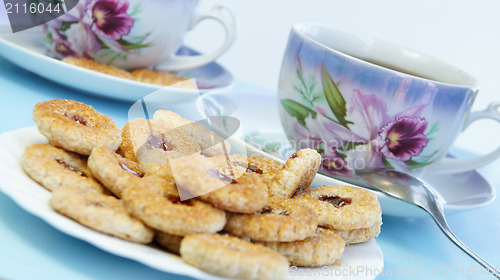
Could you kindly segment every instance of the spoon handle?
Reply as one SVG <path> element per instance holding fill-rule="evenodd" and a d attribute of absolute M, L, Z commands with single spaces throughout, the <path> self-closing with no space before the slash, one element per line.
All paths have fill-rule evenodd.
<path fill-rule="evenodd" d="M 441 230 L 448 238 L 451 241 L 464 252 L 467 254 L 483 267 L 490 273 L 498 279 L 500 279 L 500 272 L 494 267 L 486 261 L 479 256 L 473 251 L 469 248 L 453 233 L 446 220 L 443 214 L 438 212 L 439 213 L 430 213 Z"/>

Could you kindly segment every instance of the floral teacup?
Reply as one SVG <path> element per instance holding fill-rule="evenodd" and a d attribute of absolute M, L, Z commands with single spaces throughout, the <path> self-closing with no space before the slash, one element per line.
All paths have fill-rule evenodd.
<path fill-rule="evenodd" d="M 178 70 L 198 67 L 212 62 L 231 46 L 236 36 L 236 24 L 233 16 L 225 7 L 218 6 L 208 13 L 198 14 L 196 10 L 198 0 L 80 0 L 75 7 L 63 15 L 43 25 L 43 39 L 51 55 L 60 58 L 70 56 L 91 58 L 102 63 L 111 64 L 124 69 L 133 69 L 145 67 L 153 67 L 164 70 Z M 212 53 L 195 56 L 175 56 L 176 51 L 181 47 L 186 33 L 204 19 L 212 19 L 221 23 L 226 33 L 226 38 L 222 46 Z M 226 18 L 223 11 L 228 15 Z"/>
<path fill-rule="evenodd" d="M 322 172 L 339 177 L 354 177 L 357 170 L 369 168 L 383 168 L 394 169 L 418 175 L 425 169 L 437 173 L 456 173 L 474 169 L 492 161 L 500 156 L 500 148 L 486 155 L 468 159 L 454 159 L 444 158 L 459 133 L 471 123 L 479 119 L 489 118 L 500 122 L 500 115 L 497 110 L 500 103 L 492 103 L 487 110 L 469 113 L 478 91 L 475 79 L 463 72 L 443 62 L 399 46 L 371 38 L 363 38 L 325 26 L 304 23 L 293 25 L 284 57 L 279 82 L 280 118 L 288 138 L 297 149 L 308 147 L 317 149 L 322 155 Z"/>

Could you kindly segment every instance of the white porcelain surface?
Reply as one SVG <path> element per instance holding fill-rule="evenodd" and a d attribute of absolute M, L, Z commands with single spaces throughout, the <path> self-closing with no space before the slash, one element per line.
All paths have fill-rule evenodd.
<path fill-rule="evenodd" d="M 285 158 L 294 152 L 289 146 L 281 126 L 277 109 L 278 103 L 276 97 L 270 94 L 251 92 L 239 92 L 228 91 L 210 93 L 202 96 L 196 104 L 201 115 L 229 115 L 237 118 L 241 121 L 240 134 L 246 135 L 246 142 L 257 142 L 261 144 L 265 141 L 272 149 L 278 146 L 272 154 L 279 158 Z M 495 190 L 489 182 L 476 171 L 468 172 L 450 175 L 425 175 L 420 179 L 437 192 L 446 205 L 444 205 L 446 213 L 453 213 L 484 206 L 492 202 L 496 196 Z M 384 215 L 407 217 L 429 217 L 426 213 L 419 208 L 381 194 L 377 192 Z M 318 174 L 313 184 L 317 186 L 327 184 L 348 184 L 333 178 Z"/>
<path fill-rule="evenodd" d="M 237 33 L 236 19 L 228 8 L 218 5 L 208 11 L 200 11 L 196 9 L 199 0 L 186 0 L 182 1 L 172 0 L 152 1 L 140 0 L 123 0 L 116 2 L 105 2 L 79 1 L 73 8 L 69 7 L 64 15 L 55 18 L 39 26 L 40 37 L 44 42 L 48 53 L 55 58 L 74 57 L 89 57 L 101 63 L 114 65 L 120 68 L 131 70 L 139 68 L 150 67 L 166 70 L 184 70 L 202 66 L 211 63 L 229 48 L 235 40 Z M 217 50 L 195 56 L 187 55 L 180 55 L 176 52 L 183 44 L 185 35 L 203 21 L 208 19 L 218 22 L 223 28 L 223 32 L 216 28 L 212 29 L 210 34 L 225 33 L 225 39 Z"/>

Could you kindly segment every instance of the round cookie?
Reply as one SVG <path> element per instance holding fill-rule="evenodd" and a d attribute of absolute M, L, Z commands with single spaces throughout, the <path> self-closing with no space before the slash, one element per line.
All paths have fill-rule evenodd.
<path fill-rule="evenodd" d="M 258 173 L 249 169 L 247 164 L 243 164 L 239 162 L 230 162 L 230 158 L 223 156 L 217 156 L 208 158 L 200 154 L 194 154 L 171 161 L 174 178 L 179 189 L 193 197 L 197 197 L 212 204 L 218 208 L 237 213 L 251 213 L 261 210 L 265 205 L 268 198 L 268 192 L 267 187 L 260 178 Z"/>
<path fill-rule="evenodd" d="M 110 65 L 99 63 L 91 59 L 86 58 L 82 57 L 81 58 L 71 57 L 65 57 L 62 61 L 70 64 L 91 70 L 121 78 L 128 79 L 134 79 L 133 75 L 127 71 L 123 69 Z"/>
<path fill-rule="evenodd" d="M 270 197 L 267 202 L 267 206 L 262 211 L 251 214 L 231 214 L 224 229 L 229 233 L 237 236 L 250 238 L 251 240 L 276 242 L 274 241 L 286 242 L 302 240 L 315 233 L 318 223 L 318 218 L 315 212 L 309 207 L 301 204 L 294 200 L 278 197 Z"/>
<path fill-rule="evenodd" d="M 60 148 L 55 147 L 49 144 L 35 144 L 26 148 L 21 159 L 21 165 L 24 170 L 32 179 L 40 184 L 50 192 L 58 188 L 68 186 L 74 186 L 82 189 L 91 190 L 102 193 L 104 189 L 102 185 L 94 179 L 92 174 L 88 167 L 86 159 L 80 155 L 75 153 L 66 151 Z"/>
<path fill-rule="evenodd" d="M 155 84 L 164 86 L 168 86 L 172 85 L 177 87 L 176 83 L 177 84 L 188 79 L 186 77 L 182 77 L 176 76 L 171 73 L 158 71 L 146 68 L 142 68 L 134 70 L 131 74 L 136 81 L 147 83 Z"/>
<path fill-rule="evenodd" d="M 228 155 L 231 149 L 230 143 L 220 136 L 207 128 L 200 123 L 183 118 L 178 114 L 174 112 L 166 110 L 157 110 L 154 114 L 153 119 L 165 124 L 166 125 L 173 128 L 186 135 L 200 145 L 202 154 L 207 156 Z"/>
<path fill-rule="evenodd" d="M 160 231 L 176 235 L 184 235 L 196 233 L 212 233 L 220 231 L 224 226 L 226 222 L 226 216 L 225 212 L 199 200 L 194 199 L 182 201 L 179 197 L 176 187 L 172 183 L 157 177 L 144 177 L 139 184 L 130 186 L 123 191 L 122 196 L 125 206 L 130 213 L 141 220 L 150 227 Z"/>
<path fill-rule="evenodd" d="M 261 245 L 242 240 L 238 238 L 226 235 L 213 234 L 188 235 L 181 241 L 180 253 L 183 260 L 187 263 L 203 270 L 223 277 L 254 280 L 274 280 L 285 279 L 288 274 L 289 264 L 285 257 L 274 251 Z"/>
<path fill-rule="evenodd" d="M 50 206 L 58 212 L 92 229 L 123 239 L 139 243 L 147 244 L 153 240 L 154 231 L 146 226 L 140 221 L 131 217 L 123 205 L 121 201 L 112 196 L 94 192 L 87 192 L 80 189 L 68 187 L 60 188 L 53 191 L 50 201 Z"/>
<path fill-rule="evenodd" d="M 295 195 L 294 199 L 313 208 L 318 215 L 319 221 L 319 225 L 328 228 L 338 230 L 349 230 L 361 228 L 367 228 L 377 223 L 381 223 L 381 210 L 379 202 L 375 194 L 363 188 L 350 186 L 335 186 L 329 185 L 313 189 L 306 190 Z"/>
<path fill-rule="evenodd" d="M 377 222 L 372 226 L 368 228 L 361 228 L 350 230 L 334 230 L 341 238 L 345 240 L 346 245 L 353 244 L 368 242 L 379 235 L 381 231 L 381 222 Z"/>
<path fill-rule="evenodd" d="M 33 118 L 41 134 L 45 136 L 51 144 L 83 155 L 90 155 L 93 148 L 100 146 L 105 146 L 115 151 L 119 147 L 122 140 L 120 134 L 120 130 L 113 120 L 96 111 L 93 107 L 73 100 L 53 99 L 53 100 L 37 103 L 33 111 Z"/>
<path fill-rule="evenodd" d="M 282 169 L 284 165 L 275 161 L 271 159 L 266 159 L 254 156 L 249 156 L 248 159 L 249 164 L 253 165 L 259 168 L 263 171 L 263 173 L 261 177 L 264 183 L 267 185 L 273 180 Z"/>
<path fill-rule="evenodd" d="M 310 267 L 312 267 L 332 265 L 340 259 L 343 253 L 346 244 L 344 240 L 332 230 L 322 228 L 318 227 L 313 235 L 301 241 L 289 242 L 258 242 L 261 244 L 278 252 L 286 257 L 289 261 L 291 265 Z"/>
<path fill-rule="evenodd" d="M 108 148 L 104 147 L 99 147 L 94 149 L 88 159 L 88 166 L 92 172 L 93 175 L 109 190 L 118 197 L 121 197 L 124 189 L 131 185 L 140 184 L 140 178 L 142 174 L 137 163 L 121 156 Z"/>
<path fill-rule="evenodd" d="M 293 154 L 286 162 L 282 169 L 269 184 L 269 196 L 279 196 L 288 198 L 292 197 L 295 192 L 309 188 L 319 168 L 321 161 L 321 156 L 315 149 L 302 149 Z"/>
<path fill-rule="evenodd" d="M 123 140 L 118 151 L 121 155 L 134 161 L 143 161 L 149 163 L 156 163 L 153 160 L 148 158 L 148 151 L 153 150 L 167 152 L 174 151 L 186 155 L 200 151 L 200 146 L 187 136 L 180 131 L 174 129 L 175 127 L 156 120 L 149 120 L 138 118 L 126 123 L 121 132 Z"/>

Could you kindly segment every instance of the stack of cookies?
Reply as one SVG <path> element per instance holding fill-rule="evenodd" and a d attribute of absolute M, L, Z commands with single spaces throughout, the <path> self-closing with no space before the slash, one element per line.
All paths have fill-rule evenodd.
<path fill-rule="evenodd" d="M 54 99 L 36 105 L 33 115 L 40 132 L 47 138 L 50 144 L 35 144 L 26 149 L 21 162 L 26 173 L 52 193 L 50 204 L 54 210 L 94 230 L 133 242 L 146 244 L 156 242 L 172 253 L 179 254 L 185 262 L 208 272 L 222 276 L 243 279 L 286 279 L 290 265 L 310 267 L 332 265 L 340 260 L 346 245 L 368 241 L 380 234 L 381 210 L 376 196 L 365 189 L 345 186 L 323 186 L 313 189 L 309 187 L 321 163 L 321 156 L 313 149 L 304 149 L 296 152 L 283 164 L 264 158 L 235 154 L 227 155 L 231 148 L 228 142 L 203 126 L 169 111 L 157 111 L 151 120 L 137 119 L 129 122 L 121 129 L 110 119 L 88 105 L 69 100 Z"/>

